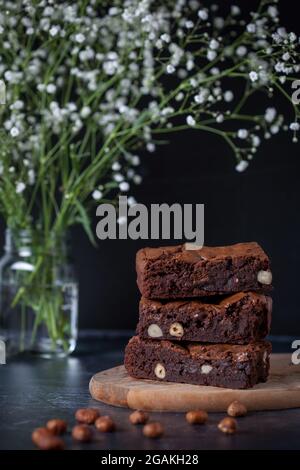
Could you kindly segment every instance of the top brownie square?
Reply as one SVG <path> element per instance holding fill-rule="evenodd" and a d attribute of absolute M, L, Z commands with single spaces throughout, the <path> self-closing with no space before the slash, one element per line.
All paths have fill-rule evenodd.
<path fill-rule="evenodd" d="M 202 297 L 217 295 L 223 295 L 243 291 L 253 291 L 268 293 L 272 288 L 272 277 L 269 258 L 260 246 L 255 242 L 251 242 L 219 247 L 203 247 L 197 250 L 193 245 L 187 244 L 177 246 L 156 248 L 145 248 L 138 251 L 136 258 L 137 281 L 140 292 L 144 297 L 152 299 L 168 299 Z"/>

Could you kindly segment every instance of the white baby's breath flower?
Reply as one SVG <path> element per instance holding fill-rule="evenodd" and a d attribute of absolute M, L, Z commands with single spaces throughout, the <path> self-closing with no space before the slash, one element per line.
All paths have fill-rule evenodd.
<path fill-rule="evenodd" d="M 134 166 L 138 166 L 140 164 L 140 160 L 139 156 L 135 155 L 133 156 L 132 156 L 131 160 L 131 164 Z"/>
<path fill-rule="evenodd" d="M 118 173 L 117 173 L 113 175 L 113 179 L 117 182 L 119 183 L 123 181 L 124 180 L 124 176 L 122 174 Z"/>
<path fill-rule="evenodd" d="M 217 56 L 217 54 L 215 50 L 212 50 L 210 48 L 207 52 L 207 59 L 210 61 L 214 60 Z"/>
<path fill-rule="evenodd" d="M 213 23 L 216 28 L 217 29 L 221 30 L 224 26 L 225 22 L 224 18 L 220 17 L 215 17 L 213 21 Z"/>
<path fill-rule="evenodd" d="M 227 90 L 226 92 L 225 90 L 223 97 L 224 95 L 224 100 L 227 102 L 231 102 L 233 100 L 234 96 L 233 92 L 231 90 Z"/>
<path fill-rule="evenodd" d="M 111 168 L 112 168 L 113 171 L 119 171 L 121 169 L 121 165 L 120 163 L 116 161 L 116 162 L 113 163 Z"/>
<path fill-rule="evenodd" d="M 220 45 L 218 41 L 216 39 L 212 39 L 209 44 L 209 48 L 213 50 L 214 50 L 218 49 L 219 45 Z"/>
<path fill-rule="evenodd" d="M 282 56 L 282 60 L 287 61 L 290 59 L 290 55 L 289 52 L 285 52 Z"/>
<path fill-rule="evenodd" d="M 182 92 L 180 92 L 176 95 L 175 100 L 179 102 L 180 101 L 182 101 L 184 97 L 184 93 Z"/>
<path fill-rule="evenodd" d="M 194 25 L 193 21 L 189 20 L 185 22 L 185 26 L 187 29 L 191 29 L 195 26 Z"/>
<path fill-rule="evenodd" d="M 89 106 L 85 106 L 81 109 L 80 114 L 80 115 L 83 119 L 88 117 L 91 113 L 91 108 Z"/>
<path fill-rule="evenodd" d="M 163 42 L 169 43 L 171 39 L 169 34 L 165 33 L 161 35 L 160 38 Z"/>
<path fill-rule="evenodd" d="M 278 15 L 278 10 L 276 6 L 272 5 L 270 5 L 267 10 L 269 15 L 273 18 L 276 18 Z"/>
<path fill-rule="evenodd" d="M 20 181 L 16 183 L 16 193 L 19 194 L 20 194 L 25 190 L 26 186 L 24 182 Z"/>
<path fill-rule="evenodd" d="M 235 166 L 235 170 L 238 172 L 242 172 L 246 170 L 249 165 L 249 164 L 246 160 L 242 160 Z"/>
<path fill-rule="evenodd" d="M 236 53 L 238 57 L 244 57 L 247 53 L 247 48 L 244 46 L 243 45 L 239 46 L 236 50 Z"/>
<path fill-rule="evenodd" d="M 266 122 L 270 123 L 274 121 L 275 118 L 277 113 L 275 108 L 274 107 L 270 107 L 266 109 L 265 114 L 265 118 Z"/>
<path fill-rule="evenodd" d="M 175 68 L 172 64 L 168 64 L 166 68 L 167 73 L 170 74 L 174 73 L 176 69 Z"/>
<path fill-rule="evenodd" d="M 28 182 L 30 186 L 34 185 L 35 181 L 36 177 L 35 179 L 35 171 L 33 169 L 29 169 L 28 172 Z"/>
<path fill-rule="evenodd" d="M 276 124 L 273 124 L 270 128 L 270 130 L 271 134 L 275 135 L 276 134 L 280 131 L 280 127 Z"/>
<path fill-rule="evenodd" d="M 247 30 L 247 32 L 252 33 L 252 34 L 256 32 L 256 25 L 253 23 L 249 23 L 246 28 Z"/>
<path fill-rule="evenodd" d="M 231 12 L 232 16 L 238 16 L 241 12 L 240 7 L 236 5 L 232 5 L 231 8 Z"/>
<path fill-rule="evenodd" d="M 248 137 L 248 133 L 247 129 L 239 129 L 237 133 L 238 138 L 242 139 L 246 139 Z"/>
<path fill-rule="evenodd" d="M 300 128 L 300 124 L 297 122 L 292 122 L 289 127 L 291 127 L 289 128 L 293 131 L 298 131 Z"/>
<path fill-rule="evenodd" d="M 141 184 L 142 180 L 142 179 L 141 175 L 136 174 L 136 175 L 133 176 L 133 182 L 137 185 Z"/>
<path fill-rule="evenodd" d="M 121 10 L 117 7 L 111 7 L 110 9 L 109 7 L 108 13 L 110 16 L 114 16 L 118 15 L 118 14 L 120 11 Z"/>
<path fill-rule="evenodd" d="M 255 71 L 250 71 L 249 76 L 250 80 L 253 82 L 257 81 L 258 79 L 258 73 Z"/>
<path fill-rule="evenodd" d="M 146 144 L 146 148 L 148 152 L 153 153 L 156 149 L 156 147 L 154 143 L 153 142 L 149 142 Z"/>
<path fill-rule="evenodd" d="M 274 67 L 277 72 L 283 72 L 284 70 L 285 65 L 284 64 L 283 62 L 277 62 Z"/>
<path fill-rule="evenodd" d="M 52 94 L 54 94 L 56 91 L 56 85 L 55 85 L 52 83 L 51 83 L 47 85 L 46 88 L 47 93 Z"/>
<path fill-rule="evenodd" d="M 127 200 L 128 206 L 131 207 L 135 206 L 137 203 L 136 199 L 132 196 L 129 196 Z"/>
<path fill-rule="evenodd" d="M 16 100 L 15 102 L 10 105 L 10 109 L 13 110 L 20 110 L 24 108 L 24 102 L 21 100 Z"/>
<path fill-rule="evenodd" d="M 124 192 L 125 192 L 129 191 L 130 187 L 129 183 L 125 181 L 124 181 L 120 183 L 119 186 L 120 190 Z"/>
<path fill-rule="evenodd" d="M 101 199 L 103 195 L 103 193 L 99 190 L 97 189 L 93 191 L 92 195 L 93 199 L 97 201 Z"/>
<path fill-rule="evenodd" d="M 206 9 L 202 9 L 198 11 L 198 16 L 201 20 L 205 20 L 204 21 L 208 19 L 208 11 Z"/>
<path fill-rule="evenodd" d="M 192 115 L 188 115 L 186 119 L 186 121 L 188 125 L 193 127 L 194 126 L 196 125 L 196 122 L 193 116 Z"/>
<path fill-rule="evenodd" d="M 77 33 L 75 36 L 75 41 L 80 44 L 82 44 L 85 40 L 85 36 L 81 33 Z"/>
<path fill-rule="evenodd" d="M 252 144 L 254 147 L 258 147 L 260 145 L 261 141 L 259 137 L 260 136 L 254 135 L 252 137 Z"/>
<path fill-rule="evenodd" d="M 15 126 L 14 126 L 10 129 L 10 133 L 12 137 L 17 137 L 20 133 L 19 129 Z"/>
<path fill-rule="evenodd" d="M 49 33 L 52 37 L 54 37 L 59 33 L 60 29 L 61 28 L 57 25 L 54 25 L 50 28 Z"/>
<path fill-rule="evenodd" d="M 37 85 L 37 87 L 38 91 L 42 92 L 45 91 L 46 87 L 46 85 L 41 83 Z"/>

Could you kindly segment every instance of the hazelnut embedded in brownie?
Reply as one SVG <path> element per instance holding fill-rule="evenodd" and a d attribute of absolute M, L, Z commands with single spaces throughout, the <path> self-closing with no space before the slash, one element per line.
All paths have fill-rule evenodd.
<path fill-rule="evenodd" d="M 224 295 L 237 292 L 248 291 L 255 291 L 263 293 L 270 292 L 272 280 L 269 258 L 260 246 L 255 242 L 251 242 L 219 247 L 208 247 L 204 246 L 199 250 L 188 244 L 170 247 L 154 248 L 145 248 L 138 251 L 136 259 L 137 281 L 141 293 L 144 297 L 154 299 L 170 299 L 199 297 L 215 295 Z"/>
<path fill-rule="evenodd" d="M 152 338 L 182 341 L 195 341 L 217 343 L 245 344 L 263 339 L 269 332 L 271 319 L 272 299 L 265 295 L 252 292 L 241 292 L 226 297 L 212 303 L 195 300 L 160 301 L 141 298 L 139 306 L 139 322 L 137 326 L 137 334 L 142 338 Z"/>
<path fill-rule="evenodd" d="M 125 351 L 125 366 L 128 373 L 133 377 L 141 379 L 151 379 L 165 381 L 239 389 L 251 388 L 256 384 L 267 380 L 269 368 L 269 355 L 271 351 L 271 344 L 266 341 L 261 341 L 244 345 L 185 343 L 177 343 L 166 340 L 159 341 L 150 339 L 142 339 L 137 335 L 129 341 Z"/>

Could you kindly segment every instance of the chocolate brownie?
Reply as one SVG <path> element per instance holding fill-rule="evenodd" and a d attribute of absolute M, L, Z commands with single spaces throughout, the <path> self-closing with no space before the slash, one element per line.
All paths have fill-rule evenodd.
<path fill-rule="evenodd" d="M 142 298 L 139 307 L 139 322 L 137 328 L 137 334 L 143 338 L 157 338 L 162 339 L 195 341 L 215 343 L 224 343 L 243 344 L 257 341 L 263 339 L 269 332 L 272 307 L 272 299 L 264 295 L 251 292 L 234 294 L 215 303 L 204 303 L 198 300 L 187 300 L 164 302 Z"/>
<path fill-rule="evenodd" d="M 183 343 L 177 343 L 166 340 L 159 341 L 150 339 L 142 339 L 137 335 L 129 341 L 125 351 L 125 366 L 129 375 L 136 378 L 203 385 L 240 389 L 250 388 L 256 384 L 267 380 L 269 368 L 269 355 L 271 351 L 271 344 L 265 341 L 256 342 L 245 345 Z"/>
<path fill-rule="evenodd" d="M 266 293 L 271 290 L 272 275 L 271 275 L 269 258 L 256 242 L 251 242 L 222 247 L 204 247 L 200 249 L 194 249 L 188 244 L 170 247 L 154 248 L 145 248 L 138 251 L 136 258 L 137 282 L 141 293 L 145 298 L 160 299 L 169 299 L 198 297 L 227 294 L 244 291 L 257 291 Z"/>

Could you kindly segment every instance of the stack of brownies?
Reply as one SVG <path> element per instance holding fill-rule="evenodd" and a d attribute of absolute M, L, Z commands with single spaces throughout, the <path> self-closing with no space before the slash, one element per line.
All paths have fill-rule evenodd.
<path fill-rule="evenodd" d="M 191 244 L 170 247 L 141 249 L 137 254 L 136 264 L 138 285 L 142 296 L 140 304 L 137 334 L 128 343 L 125 354 L 125 366 L 129 374 L 134 378 L 148 379 L 232 388 L 248 388 L 267 380 L 271 347 L 270 343 L 264 340 L 270 328 L 272 301 L 267 294 L 271 291 L 272 276 L 268 257 L 257 243 L 252 242 L 223 247 L 204 247 L 200 249 Z"/>

